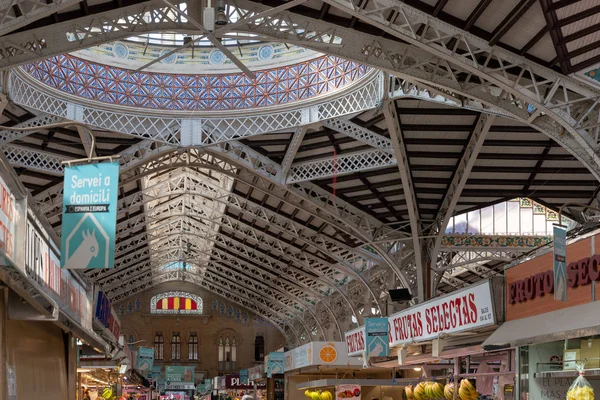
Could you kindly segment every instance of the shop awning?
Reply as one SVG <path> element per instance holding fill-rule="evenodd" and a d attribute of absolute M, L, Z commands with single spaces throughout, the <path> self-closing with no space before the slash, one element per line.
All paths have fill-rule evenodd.
<path fill-rule="evenodd" d="M 481 346 L 486 350 L 494 350 L 504 348 L 535 344 L 574 338 L 596 335 L 600 335 L 600 303 L 593 302 L 587 304 L 549 312 L 531 317 L 506 322 L 497 329 Z"/>

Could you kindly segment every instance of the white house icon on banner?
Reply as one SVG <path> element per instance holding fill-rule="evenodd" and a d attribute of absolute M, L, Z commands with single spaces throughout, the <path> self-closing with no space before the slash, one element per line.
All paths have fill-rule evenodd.
<path fill-rule="evenodd" d="M 66 239 L 66 253 L 68 258 L 65 264 L 64 268 L 69 269 L 86 269 L 92 260 L 97 257 L 100 253 L 102 245 L 98 241 L 99 236 L 104 239 L 103 251 L 104 253 L 104 264 L 103 268 L 109 268 L 109 236 L 104 230 L 101 225 L 92 213 L 85 213 Z M 79 244 L 75 250 L 71 253 L 71 241 L 78 236 L 75 235 L 82 235 L 83 239 Z M 92 223 L 93 227 L 81 230 L 80 229 L 88 218 Z"/>

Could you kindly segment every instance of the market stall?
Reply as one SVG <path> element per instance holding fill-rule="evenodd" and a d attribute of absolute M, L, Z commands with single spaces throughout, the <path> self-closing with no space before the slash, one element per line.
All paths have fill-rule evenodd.
<path fill-rule="evenodd" d="M 272 352 L 265 357 L 265 361 L 267 394 L 267 400 L 283 400 L 285 396 L 284 362 L 284 351 L 279 351 L 277 352 Z"/>
<path fill-rule="evenodd" d="M 600 293 L 598 283 L 600 279 L 600 232 L 596 231 L 568 242 L 566 249 L 566 297 L 565 301 L 555 300 L 554 294 L 558 287 L 555 283 L 553 267 L 554 256 L 552 248 L 537 253 L 532 258 L 506 269 L 506 322 L 483 343 L 486 349 L 518 347 L 519 376 L 517 382 L 517 389 L 521 399 L 538 400 L 550 398 L 565 399 L 570 386 L 579 375 L 578 368 L 582 369 L 592 388 L 598 393 L 600 388 L 600 308 L 595 302 Z M 581 392 L 581 396 L 575 396 L 576 399 L 589 399 L 588 392 Z"/>
<path fill-rule="evenodd" d="M 503 279 L 486 280 L 450 294 L 432 299 L 389 316 L 385 332 L 369 332 L 367 327 L 372 324 L 367 317 L 367 325 L 346 332 L 346 341 L 349 355 L 363 357 L 364 366 L 384 369 L 392 376 L 394 388 L 400 386 L 409 398 L 412 392 L 417 392 L 417 397 L 435 398 L 431 393 L 454 399 L 455 390 L 459 399 L 468 400 L 478 394 L 502 399 L 507 398 L 515 373 L 515 353 L 510 349 L 493 352 L 487 351 L 482 347 L 483 343 L 504 319 L 504 294 Z M 384 342 L 374 343 L 370 334 L 381 335 L 385 333 L 390 348 L 389 353 Z"/>
<path fill-rule="evenodd" d="M 250 381 L 250 380 L 246 383 L 241 382 L 240 378 L 240 374 L 228 374 L 224 376 L 225 380 L 225 387 L 221 392 L 225 398 L 238 399 L 242 399 L 243 396 L 247 394 L 254 396 L 254 393 L 265 392 L 267 388 L 267 383 L 264 379 L 258 382 Z"/>
<path fill-rule="evenodd" d="M 169 365 L 165 367 L 165 379 L 164 394 L 167 399 L 174 398 L 180 398 L 181 400 L 192 399 L 196 391 L 195 380 L 195 366 L 177 366 Z"/>
<path fill-rule="evenodd" d="M 248 376 L 250 381 L 254 382 L 256 389 L 254 392 L 255 400 L 266 400 L 267 396 L 267 392 L 266 387 L 263 386 L 262 383 L 266 383 L 266 379 L 265 370 L 264 364 L 260 364 L 248 369 Z M 261 384 L 261 389 L 257 389 L 259 384 Z"/>
<path fill-rule="evenodd" d="M 285 384 L 284 388 L 285 398 L 289 400 L 306 400 L 305 396 L 315 400 L 329 400 L 333 399 L 336 383 L 346 377 L 350 378 L 358 374 L 364 374 L 362 360 L 357 357 L 348 357 L 346 346 L 345 342 L 310 342 L 284 353 Z M 328 393 L 331 394 L 331 399 L 328 398 Z"/>

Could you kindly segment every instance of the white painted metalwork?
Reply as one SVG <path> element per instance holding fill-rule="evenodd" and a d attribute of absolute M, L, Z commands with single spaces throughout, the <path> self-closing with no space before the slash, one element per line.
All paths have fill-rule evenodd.
<path fill-rule="evenodd" d="M 293 161 L 306 133 L 307 129 L 306 127 L 298 127 L 295 131 L 287 148 L 286 153 L 283 159 L 281 166 L 280 178 L 284 184 L 287 179 L 288 174 L 292 165 Z"/>
<path fill-rule="evenodd" d="M 369 130 L 354 123 L 338 118 L 322 121 L 322 125 L 369 145 L 375 148 L 383 150 L 387 150 L 393 154 L 392 144 L 390 139 Z"/>
<path fill-rule="evenodd" d="M 4 1 L 0 3 L 0 37 L 13 31 L 26 26 L 39 19 L 43 18 L 79 3 L 81 0 L 52 0 L 43 2 L 32 0 L 12 0 L 8 1 Z M 15 13 L 15 7 L 17 7 L 20 15 Z"/>
<path fill-rule="evenodd" d="M 397 164 L 394 155 L 387 150 L 368 150 L 339 156 L 334 160 L 331 156 L 324 159 L 292 164 L 287 180 L 288 184 L 313 180 L 331 177 L 335 175 L 340 176 L 354 172 L 365 171 L 383 168 L 387 166 L 392 166 Z"/>
<path fill-rule="evenodd" d="M 13 127 L 18 128 L 26 128 L 37 127 L 63 122 L 63 118 L 57 117 L 56 116 L 44 113 L 43 113 L 30 119 L 24 122 L 18 124 Z M 23 138 L 34 132 L 32 131 L 22 131 L 0 130 L 0 146 L 2 146 L 12 142 Z"/>
<path fill-rule="evenodd" d="M 420 214 L 418 209 L 406 147 L 397 112 L 395 101 L 391 100 L 387 100 L 384 106 L 384 112 L 386 124 L 387 125 L 400 174 L 404 196 L 408 209 L 417 277 L 418 293 L 421 301 L 425 300 L 424 294 L 426 290 L 424 286 L 426 273 L 422 252 L 422 241 L 420 238 L 422 226 L 420 219 Z"/>
<path fill-rule="evenodd" d="M 189 125 L 201 127 L 201 131 L 195 132 L 181 129 L 188 126 L 189 118 L 189 112 L 181 113 L 170 110 L 169 115 L 181 114 L 180 118 L 164 116 L 164 111 L 145 110 L 113 111 L 101 103 L 88 102 L 74 105 L 73 100 L 66 100 L 64 93 L 44 87 L 24 72 L 15 70 L 10 73 L 9 88 L 13 101 L 23 106 L 65 118 L 69 118 L 86 125 L 174 145 L 183 143 L 187 146 L 205 146 L 286 129 L 294 129 L 299 126 L 314 123 L 326 118 L 332 118 L 367 110 L 376 106 L 383 95 L 382 74 L 374 72 L 368 74 L 362 79 L 360 85 L 354 84 L 325 97 L 318 97 L 307 105 L 283 107 L 250 115 L 229 116 L 238 113 L 231 111 L 221 117 L 203 117 L 195 118 L 196 123 Z M 186 133 L 182 139 L 180 132 Z M 207 115 L 215 115 L 212 111 Z"/>
<path fill-rule="evenodd" d="M 380 68 L 407 79 L 427 82 L 453 96 L 459 94 L 499 109 L 516 118 L 537 127 L 552 137 L 558 137 L 563 128 L 571 135 L 561 142 L 584 163 L 598 170 L 598 158 L 595 149 L 598 138 L 597 116 L 600 105 L 595 99 L 599 93 L 583 83 L 545 68 L 496 46 L 492 47 L 480 39 L 395 0 L 380 1 L 365 8 L 356 7 L 350 2 L 326 1 L 333 6 L 364 20 L 409 43 L 405 45 L 297 15 L 287 11 L 241 26 L 236 30 L 270 36 L 276 39 L 303 41 L 309 49 L 312 43 L 344 43 L 344 47 L 330 46 L 328 53 Z M 134 25 L 111 30 L 104 25 L 97 27 L 98 19 L 93 16 L 66 23 L 64 30 L 52 27 L 55 32 L 71 31 L 87 33 L 76 35 L 82 38 L 79 43 L 70 45 L 64 41 L 44 40 L 44 46 L 34 47 L 32 52 L 2 52 L 16 55 L 10 58 L 10 63 L 30 61 L 36 58 L 66 52 L 118 38 L 129 33 L 128 29 L 159 31 L 178 24 L 163 8 L 152 9 L 150 2 L 140 5 L 118 9 L 106 16 L 109 21 L 131 21 Z M 484 84 L 461 84 L 456 75 L 466 73 L 483 79 Z M 123 15 L 141 15 L 150 11 L 156 14 L 150 23 L 138 24 L 139 18 L 124 18 Z M 19 39 L 7 36 L 3 45 L 19 47 L 22 40 L 28 40 L 24 33 Z M 259 12 L 266 10 L 255 3 L 240 1 L 237 6 Z M 29 42 L 38 43 L 40 37 L 51 34 L 50 29 L 43 29 Z M 385 15 L 393 9 L 400 16 L 391 23 L 387 22 Z M 488 67 L 490 60 L 496 61 L 499 67 Z M 504 99 L 507 92 L 516 100 Z M 283 30 L 282 20 L 290 21 Z M 509 69 L 522 71 L 509 75 Z M 535 108 L 531 113 L 527 110 L 530 104 Z M 440 73 L 431 74 L 432 68 Z M 420 25 L 429 29 L 419 30 Z M 308 37 L 304 32 L 313 32 Z"/>
<path fill-rule="evenodd" d="M 437 265 L 437 259 L 442 243 L 442 239 L 449 221 L 454 214 L 455 209 L 463 189 L 466 184 L 476 160 L 491 127 L 494 121 L 495 117 L 484 114 L 480 114 L 469 140 L 464 150 L 463 155 L 456 170 L 454 171 L 450 185 L 440 207 L 433 227 L 430 232 L 436 236 L 434 239 L 428 240 L 429 258 L 431 265 Z"/>
<path fill-rule="evenodd" d="M 0 146 L 0 148 L 4 153 L 9 162 L 13 165 L 28 168 L 30 168 L 58 175 L 62 175 L 63 171 L 62 163 L 66 158 L 49 153 L 38 151 L 34 151 L 26 148 L 11 144 L 8 145 Z"/>

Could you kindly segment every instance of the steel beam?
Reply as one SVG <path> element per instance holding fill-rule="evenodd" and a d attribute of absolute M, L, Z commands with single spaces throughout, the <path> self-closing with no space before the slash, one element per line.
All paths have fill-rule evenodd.
<path fill-rule="evenodd" d="M 28 25 L 39 19 L 43 18 L 77 4 L 82 0 L 51 0 L 43 2 L 32 0 L 6 0 L 0 3 L 0 36 L 3 36 L 11 32 Z"/>
<path fill-rule="evenodd" d="M 407 205 L 409 217 L 416 268 L 417 278 L 418 297 L 420 301 L 426 300 L 425 287 L 426 272 L 422 252 L 422 241 L 419 237 L 422 229 L 415 191 L 412 179 L 409 160 L 406 151 L 406 147 L 397 112 L 395 101 L 389 100 L 385 102 L 384 109 L 385 120 L 389 132 L 401 179 L 404 195 Z"/>
<path fill-rule="evenodd" d="M 287 176 L 292 165 L 293 161 L 306 133 L 307 129 L 306 127 L 298 127 L 295 131 L 290 142 L 287 147 L 286 152 L 281 165 L 280 180 L 281 178 L 282 183 L 286 183 Z"/>
<path fill-rule="evenodd" d="M 21 123 L 14 126 L 14 128 L 22 128 L 43 127 L 39 129 L 44 130 L 43 126 L 57 123 L 65 121 L 63 120 L 65 119 L 44 113 L 41 114 Z M 22 131 L 0 130 L 0 146 L 3 146 L 14 141 L 19 140 L 25 137 L 34 132 L 35 131 Z"/>
<path fill-rule="evenodd" d="M 597 90 L 583 83 L 550 70 L 495 46 L 491 47 L 484 41 L 396 0 L 385 0 L 361 9 L 350 2 L 326 1 L 332 5 L 387 32 L 413 45 L 405 47 L 394 41 L 368 35 L 308 18 L 286 11 L 240 27 L 238 31 L 256 33 L 277 39 L 304 41 L 310 49 L 312 43 L 344 43 L 343 47 L 331 46 L 327 52 L 379 68 L 410 80 L 433 82 L 434 86 L 455 94 L 477 99 L 486 104 L 504 110 L 515 118 L 527 122 L 553 137 L 559 137 L 563 128 L 571 135 L 567 142 L 573 141 L 577 148 L 569 150 L 591 168 L 598 178 L 598 156 L 592 143 L 597 143 L 600 127 L 595 116 L 600 108 Z M 90 26 L 99 31 L 94 34 L 83 34 L 80 42 L 68 45 L 46 40 L 45 54 L 40 54 L 42 46 L 33 46 L 33 51 L 6 51 L 2 54 L 16 54 L 9 63 L 30 61 L 35 58 L 65 52 L 116 39 L 110 36 L 116 32 L 128 35 L 127 29 L 158 31 L 162 28 L 157 24 L 139 24 L 133 17 L 134 27 L 126 26 L 111 30 L 105 28 L 92 18 L 77 20 L 79 25 L 88 27 L 81 32 L 96 32 Z M 244 16 L 244 7 L 261 13 L 266 8 L 248 1 L 241 0 L 237 3 Z M 29 41 L 26 34 L 16 38 L 7 37 L 5 45 L 20 49 L 22 40 Z M 145 8 L 130 9 L 128 15 L 141 15 L 151 9 L 147 2 Z M 389 9 L 394 9 L 399 17 L 391 23 L 386 20 Z M 460 82 L 465 77 L 478 76 L 484 83 Z M 46 28 L 31 39 L 35 43 L 48 33 Z M 61 32 L 74 30 L 75 21 L 70 21 L 69 29 L 54 29 Z M 162 22 L 164 12 L 158 9 L 156 20 Z M 281 20 L 290 21 L 287 29 L 281 29 Z M 119 15 L 121 21 L 131 21 Z M 304 32 L 314 32 L 309 38 Z M 119 21 L 113 14 L 111 21 Z M 88 37 L 98 43 L 87 42 Z M 529 104 L 535 108 L 529 113 Z M 429 29 L 419 30 L 420 25 Z M 431 74 L 431 68 L 439 72 Z M 508 99 L 507 94 L 517 100 Z"/>
<path fill-rule="evenodd" d="M 445 234 L 445 230 L 454 212 L 460 198 L 462 191 L 468 180 L 473 167 L 483 146 L 483 144 L 496 117 L 482 114 L 477 120 L 468 142 L 464 150 L 463 155 L 456 169 L 453 173 L 452 179 L 435 219 L 436 222 L 431 231 L 436 237 L 432 239 L 428 240 L 428 246 L 430 252 L 429 257 L 432 266 L 437 265 L 437 259 L 442 243 L 442 239 Z"/>

